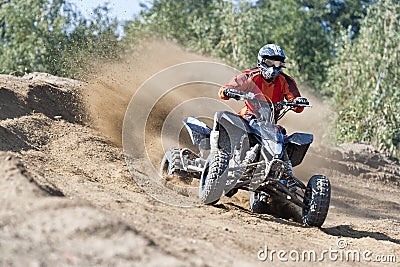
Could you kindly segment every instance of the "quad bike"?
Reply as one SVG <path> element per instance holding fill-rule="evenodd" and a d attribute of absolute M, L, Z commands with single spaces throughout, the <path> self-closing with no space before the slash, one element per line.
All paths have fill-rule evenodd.
<path fill-rule="evenodd" d="M 255 114 L 245 119 L 238 115 L 227 111 L 220 111 L 215 114 L 213 129 L 209 128 L 205 123 L 194 117 L 188 117 L 183 122 L 189 132 L 192 141 L 199 149 L 199 154 L 188 148 L 172 148 L 165 153 L 160 169 L 161 177 L 175 175 L 184 179 L 188 177 L 199 178 L 199 194 L 200 202 L 204 204 L 216 204 L 223 195 L 230 197 L 237 193 L 239 189 L 250 191 L 250 203 L 252 211 L 258 213 L 269 213 L 272 209 L 272 203 L 280 203 L 279 209 L 283 209 L 291 206 L 302 210 L 300 218 L 305 225 L 319 227 L 323 224 L 327 216 L 330 200 L 331 189 L 329 180 L 324 175 L 315 175 L 311 177 L 306 185 L 295 176 L 292 168 L 300 164 L 313 140 L 313 134 L 297 133 L 287 136 L 285 129 L 276 123 L 289 111 L 296 107 L 311 107 L 308 103 L 289 102 L 285 101 L 274 103 L 266 99 L 261 93 L 233 91 L 237 99 L 244 101 L 248 108 Z"/>

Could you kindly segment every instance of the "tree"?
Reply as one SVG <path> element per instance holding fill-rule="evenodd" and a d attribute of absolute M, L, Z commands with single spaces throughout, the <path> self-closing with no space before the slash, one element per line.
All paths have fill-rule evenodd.
<path fill-rule="evenodd" d="M 394 155 L 400 156 L 400 113 L 400 93 L 399 88 L 400 72 L 398 68 L 400 61 L 400 24 L 399 20 L 400 8 L 400 2 L 393 0 L 382 0 L 369 7 L 366 18 L 361 22 L 360 36 L 354 40 L 350 39 L 351 29 L 342 35 L 342 42 L 337 44 L 339 53 L 335 63 L 329 72 L 329 77 L 326 87 L 327 92 L 332 96 L 338 113 L 336 132 L 336 137 L 339 142 L 367 141 L 389 151 Z"/>
<path fill-rule="evenodd" d="M 310 13 L 305 11 L 297 0 L 276 0 L 254 5 L 248 1 L 237 1 L 236 5 L 232 1 L 218 0 L 199 1 L 189 0 L 178 0 L 174 1 L 162 0 L 154 0 L 151 8 L 144 10 L 139 17 L 127 27 L 127 39 L 134 39 L 141 31 L 165 38 L 173 39 L 194 51 L 203 53 L 223 59 L 227 63 L 232 64 L 239 68 L 246 68 L 255 66 L 257 53 L 260 47 L 267 43 L 276 43 L 281 45 L 287 53 L 290 63 L 290 72 L 300 79 L 307 80 L 314 84 L 318 84 L 325 79 L 325 63 L 330 56 L 329 41 L 324 33 L 324 29 L 319 21 L 314 20 Z"/>
<path fill-rule="evenodd" d="M 268 35 L 268 42 L 281 44 L 284 48 L 296 77 L 311 84 L 319 91 L 320 85 L 325 78 L 326 68 L 326 63 L 331 56 L 330 49 L 330 39 L 325 32 L 322 24 L 309 12 L 302 7 L 297 0 L 285 0 L 281 1 L 271 0 L 266 3 L 264 7 L 257 9 L 260 13 L 259 15 L 263 20 L 261 23 Z"/>
<path fill-rule="evenodd" d="M 103 49 L 105 45 L 111 42 L 110 47 L 114 47 L 118 37 L 116 33 L 117 25 L 115 21 L 106 17 L 107 7 L 99 8 L 94 11 L 95 20 L 87 20 L 65 0 L 10 0 L 1 4 L 0 15 L 1 34 L 0 45 L 0 69 L 2 73 L 13 73 L 19 75 L 34 71 L 41 71 L 63 76 L 74 76 L 79 72 L 87 57 L 103 58 L 110 55 L 115 56 L 112 49 Z"/>
<path fill-rule="evenodd" d="M 365 17 L 367 8 L 378 1 L 374 0 L 327 0 L 323 1 L 319 0 L 298 0 L 303 9 L 312 14 L 311 16 L 320 21 L 327 33 L 331 34 L 333 39 L 338 38 L 342 29 L 348 29 L 350 26 L 352 30 L 352 38 L 356 37 L 360 29 L 360 21 Z"/>

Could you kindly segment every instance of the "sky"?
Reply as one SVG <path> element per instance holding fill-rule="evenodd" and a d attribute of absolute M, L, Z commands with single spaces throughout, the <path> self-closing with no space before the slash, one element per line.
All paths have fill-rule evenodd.
<path fill-rule="evenodd" d="M 89 16 L 91 11 L 97 6 L 108 2 L 111 9 L 111 16 L 116 16 L 118 20 L 127 20 L 132 19 L 133 15 L 139 13 L 140 9 L 139 2 L 146 2 L 142 0 L 69 0 L 69 2 L 75 4 L 82 13 L 87 17 Z"/>

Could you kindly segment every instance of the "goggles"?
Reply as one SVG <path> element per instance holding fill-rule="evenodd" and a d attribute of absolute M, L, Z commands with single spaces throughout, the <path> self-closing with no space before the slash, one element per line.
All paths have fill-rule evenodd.
<path fill-rule="evenodd" d="M 273 66 L 277 68 L 287 67 L 285 66 L 287 65 L 283 62 L 277 60 L 265 59 L 262 61 L 269 67 L 273 67 Z"/>

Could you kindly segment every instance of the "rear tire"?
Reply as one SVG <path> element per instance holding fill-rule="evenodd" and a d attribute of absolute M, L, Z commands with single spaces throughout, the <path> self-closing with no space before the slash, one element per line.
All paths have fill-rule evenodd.
<path fill-rule="evenodd" d="M 226 185 L 227 179 L 227 171 L 229 163 L 229 157 L 227 153 L 222 150 L 218 150 L 211 153 L 204 169 L 201 176 L 199 188 L 199 196 L 201 204 L 213 205 L 217 203 L 222 195 Z"/>
<path fill-rule="evenodd" d="M 313 175 L 310 179 L 307 185 L 305 193 L 303 202 L 306 206 L 302 211 L 302 215 L 303 223 L 309 226 L 317 227 L 321 227 L 325 220 L 328 212 L 330 201 L 331 192 L 331 188 L 329 180 L 325 176 L 321 175 Z"/>
<path fill-rule="evenodd" d="M 182 170 L 183 168 L 181 161 L 180 155 L 181 149 L 177 148 L 172 148 L 166 152 L 162 160 L 160 165 L 160 169 L 159 173 L 163 183 L 169 182 L 169 181 L 173 182 L 174 180 L 178 180 L 183 182 L 186 184 L 190 184 L 191 180 L 188 176 L 186 172 Z"/>

